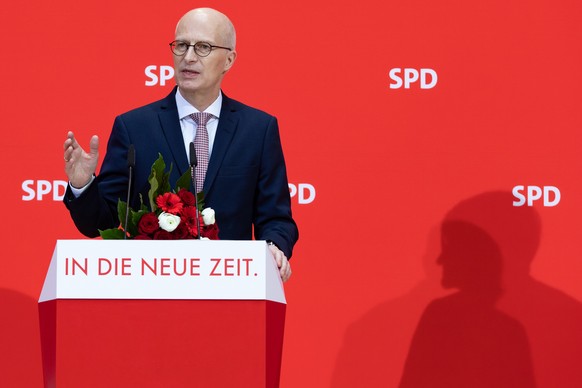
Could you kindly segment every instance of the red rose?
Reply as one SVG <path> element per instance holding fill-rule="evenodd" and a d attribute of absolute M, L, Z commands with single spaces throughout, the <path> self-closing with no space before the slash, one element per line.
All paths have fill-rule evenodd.
<path fill-rule="evenodd" d="M 171 233 L 172 237 L 172 239 L 187 239 L 189 235 L 189 231 L 188 227 L 184 222 L 180 222 L 180 223 L 176 229 Z"/>
<path fill-rule="evenodd" d="M 187 206 L 195 206 L 196 199 L 193 193 L 185 189 L 181 189 L 178 193 L 178 195 L 182 202 Z"/>
<path fill-rule="evenodd" d="M 193 207 L 184 207 L 181 213 L 181 221 L 180 225 L 184 224 L 192 237 L 197 237 L 196 214 L 196 209 Z"/>
<path fill-rule="evenodd" d="M 136 236 L 133 238 L 136 240 L 151 240 L 152 238 L 150 236 L 142 234 L 140 234 Z"/>
<path fill-rule="evenodd" d="M 158 219 L 155 213 L 150 212 L 142 216 L 138 223 L 138 229 L 140 234 L 145 235 L 152 235 L 155 231 L 159 229 L 159 224 Z"/>
<path fill-rule="evenodd" d="M 171 233 L 166 231 L 162 229 L 161 229 L 157 231 L 156 231 L 153 237 L 154 240 L 170 240 L 174 239 Z"/>
<path fill-rule="evenodd" d="M 205 225 L 203 229 L 201 232 L 202 236 L 205 237 L 209 238 L 211 240 L 219 240 L 218 233 L 220 232 L 216 223 L 206 226 Z"/>
<path fill-rule="evenodd" d="M 156 198 L 156 205 L 160 208 L 165 212 L 176 215 L 182 210 L 183 204 L 179 196 L 175 194 L 171 193 L 167 193 L 160 195 Z"/>

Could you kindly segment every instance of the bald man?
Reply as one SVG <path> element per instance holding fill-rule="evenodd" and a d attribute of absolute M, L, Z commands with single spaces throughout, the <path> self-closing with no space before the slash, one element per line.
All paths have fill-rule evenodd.
<path fill-rule="evenodd" d="M 69 132 L 64 143 L 65 171 L 70 182 L 64 200 L 79 231 L 89 237 L 98 237 L 98 230 L 118 227 L 117 204 L 119 198 L 126 198 L 128 185 L 127 162 L 128 147 L 133 144 L 136 150 L 136 166 L 134 172 L 134 188 L 130 202 L 133 208 L 139 208 L 139 193 L 146 199 L 151 165 L 161 152 L 166 163 L 175 165 L 170 178 L 173 188 L 176 181 L 189 167 L 189 144 L 195 139 L 198 127 L 191 115 L 206 111 L 210 118 L 206 125 L 208 132 L 209 164 L 203 184 L 206 205 L 215 209 L 220 229 L 220 238 L 227 240 L 247 240 L 253 238 L 268 241 L 279 267 L 283 282 L 291 277 L 291 268 L 288 261 L 298 237 L 297 227 L 292 217 L 286 170 L 276 118 L 268 114 L 229 98 L 221 90 L 222 80 L 236 60 L 236 32 L 230 20 L 224 14 L 209 8 L 199 8 L 186 13 L 177 24 L 174 41 L 170 45 L 174 61 L 176 87 L 166 98 L 116 117 L 107 147 L 107 151 L 99 175 L 96 175 L 99 151 L 99 140 L 97 136 L 91 137 L 88 152 L 80 146 L 73 133 Z"/>

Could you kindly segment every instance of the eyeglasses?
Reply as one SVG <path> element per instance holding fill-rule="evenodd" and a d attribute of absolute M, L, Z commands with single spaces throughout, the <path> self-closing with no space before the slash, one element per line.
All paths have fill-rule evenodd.
<path fill-rule="evenodd" d="M 198 42 L 194 44 L 189 44 L 183 41 L 174 41 L 169 44 L 171 50 L 174 54 L 178 56 L 182 56 L 186 54 L 189 48 L 189 47 L 193 47 L 195 53 L 200 57 L 205 57 L 209 55 L 214 49 L 218 48 L 227 50 L 232 51 L 232 49 L 227 47 L 212 45 L 206 42 Z"/>

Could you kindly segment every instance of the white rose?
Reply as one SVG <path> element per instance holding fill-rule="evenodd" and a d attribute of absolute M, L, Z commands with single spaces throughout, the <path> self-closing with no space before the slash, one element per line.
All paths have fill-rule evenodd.
<path fill-rule="evenodd" d="M 211 225 L 215 223 L 215 211 L 211 208 L 205 208 L 201 213 L 203 218 L 204 224 L 207 225 Z"/>
<path fill-rule="evenodd" d="M 159 224 L 160 228 L 168 232 L 172 232 L 173 231 L 177 228 L 180 223 L 180 218 L 179 216 L 164 212 L 162 212 L 158 217 Z"/>

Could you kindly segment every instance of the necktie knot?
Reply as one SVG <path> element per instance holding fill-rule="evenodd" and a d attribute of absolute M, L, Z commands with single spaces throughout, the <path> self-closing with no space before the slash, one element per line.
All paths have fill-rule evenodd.
<path fill-rule="evenodd" d="M 191 117 L 198 126 L 203 125 L 201 126 L 206 126 L 207 122 L 212 118 L 215 116 L 210 113 L 206 112 L 197 112 L 190 115 Z"/>

